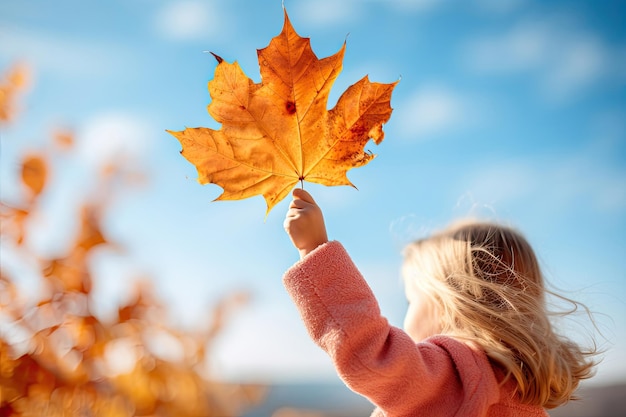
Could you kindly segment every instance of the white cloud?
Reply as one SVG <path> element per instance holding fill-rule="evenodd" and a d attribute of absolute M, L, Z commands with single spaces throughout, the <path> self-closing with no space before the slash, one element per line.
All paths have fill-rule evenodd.
<path fill-rule="evenodd" d="M 470 177 L 463 178 L 465 198 L 470 197 L 468 203 L 472 205 L 472 209 L 478 208 L 477 204 L 482 205 L 490 206 L 494 204 L 510 203 L 514 203 L 534 193 L 537 187 L 541 184 L 539 171 L 538 167 L 527 161 L 521 160 L 514 161 L 508 160 L 499 164 L 487 165 L 477 171 Z"/>
<path fill-rule="evenodd" d="M 544 80 L 546 90 L 549 94 L 558 98 L 566 96 L 571 92 L 591 84 L 605 74 L 610 65 L 608 55 L 601 43 L 594 39 L 590 38 L 583 38 L 579 40 L 570 42 L 565 45 L 560 54 L 559 64 L 547 70 Z"/>
<path fill-rule="evenodd" d="M 479 9 L 492 13 L 496 13 L 500 14 L 509 13 L 518 9 L 524 4 L 526 0 L 474 0 L 474 1 Z"/>
<path fill-rule="evenodd" d="M 574 155 L 547 158 L 506 160 L 496 165 L 486 166 L 471 177 L 464 180 L 465 192 L 471 195 L 474 201 L 482 204 L 504 206 L 540 198 L 542 209 L 553 211 L 569 210 L 573 204 L 582 199 L 586 201 L 588 208 L 599 213 L 617 213 L 626 210 L 626 173 L 623 169 L 609 166 L 601 156 L 592 154 L 593 150 L 585 149 Z"/>
<path fill-rule="evenodd" d="M 533 75 L 537 77 L 540 90 L 548 99 L 562 99 L 569 98 L 589 87 L 604 77 L 612 75 L 618 54 L 613 54 L 605 44 L 593 34 L 562 20 L 554 18 L 550 19 L 520 22 L 505 33 L 496 34 L 475 39 L 468 43 L 465 50 L 464 59 L 469 68 L 484 74 L 514 74 Z"/>
<path fill-rule="evenodd" d="M 414 92 L 405 103 L 398 105 L 398 113 L 396 120 L 404 134 L 409 137 L 423 137 L 457 129 L 468 121 L 468 109 L 467 99 L 447 88 L 433 85 L 422 88 Z"/>
<path fill-rule="evenodd" d="M 547 58 L 550 54 L 550 46 L 548 28 L 538 23 L 524 23 L 513 28 L 507 34 L 473 40 L 468 44 L 466 52 L 466 59 L 470 67 L 478 71 L 490 73 L 527 71 L 539 67 Z"/>
<path fill-rule="evenodd" d="M 84 126 L 77 135 L 80 139 L 78 146 L 78 159 L 82 161 L 88 166 L 99 167 L 122 158 L 129 158 L 133 160 L 140 160 L 147 151 L 150 143 L 150 137 L 155 134 L 150 124 L 139 117 L 128 113 L 108 112 L 110 113 L 100 113 L 85 121 Z"/>
<path fill-rule="evenodd" d="M 447 1 L 448 0 L 372 0 L 375 1 L 379 1 L 384 4 L 389 4 L 394 7 L 400 10 L 405 11 L 412 11 L 423 12 L 434 9 L 436 7 Z"/>
<path fill-rule="evenodd" d="M 171 2 L 166 4 L 155 16 L 155 24 L 158 31 L 167 38 L 174 40 L 179 40 L 184 41 L 197 39 L 204 40 L 208 37 L 218 35 L 225 22 L 225 18 L 220 10 L 216 7 L 216 3 L 196 0 L 185 0 L 187 1 Z"/>
<path fill-rule="evenodd" d="M 433 9 L 448 0 L 344 0 L 340 1 L 332 0 L 318 0 L 314 2 L 310 1 L 302 1 L 296 4 L 298 15 L 303 17 L 313 24 L 325 24 L 325 25 L 357 20 L 367 11 L 366 8 L 375 5 L 380 5 L 384 7 L 388 7 L 402 13 L 409 12 L 425 12 Z"/>
<path fill-rule="evenodd" d="M 320 25 L 327 25 L 356 20 L 360 16 L 362 11 L 362 6 L 356 2 L 351 0 L 338 2 L 334 0 L 318 0 L 314 2 L 306 1 L 296 3 L 297 9 L 294 13 L 306 20 L 311 24 Z"/>
<path fill-rule="evenodd" d="M 60 35 L 44 31 L 23 29 L 16 26 L 2 25 L 0 29 L 0 55 L 11 61 L 22 61 L 35 68 L 40 72 L 50 71 L 67 77 L 86 76 L 93 77 L 111 74 L 120 74 L 129 70 L 129 63 L 133 63 L 133 55 L 129 49 L 120 44 Z"/>

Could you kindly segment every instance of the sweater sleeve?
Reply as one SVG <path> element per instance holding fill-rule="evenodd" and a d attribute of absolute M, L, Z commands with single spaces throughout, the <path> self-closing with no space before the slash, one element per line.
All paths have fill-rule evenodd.
<path fill-rule="evenodd" d="M 421 410 L 426 415 L 452 415 L 463 403 L 464 390 L 457 371 L 448 351 L 437 344 L 425 342 L 417 344 L 402 330 L 392 326 L 381 315 L 378 304 L 371 290 L 339 241 L 332 241 L 321 246 L 290 268 L 283 277 L 283 282 L 299 311 L 311 338 L 330 355 L 339 375 L 352 390 L 366 397 L 389 416 L 405 416 L 414 415 L 415 410 Z"/>

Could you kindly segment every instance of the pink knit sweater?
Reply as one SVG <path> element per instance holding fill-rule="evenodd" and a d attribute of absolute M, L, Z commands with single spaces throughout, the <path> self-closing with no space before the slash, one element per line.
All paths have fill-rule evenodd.
<path fill-rule="evenodd" d="M 540 407 L 532 407 L 518 403 L 513 396 L 514 382 L 510 381 L 503 386 L 498 383 L 501 373 L 492 366 L 484 352 L 452 338 L 443 335 L 435 336 L 417 344 L 402 330 L 392 326 L 381 315 L 378 304 L 371 290 L 339 241 L 332 241 L 321 246 L 291 267 L 283 277 L 284 285 L 298 308 L 311 337 L 332 359 L 339 375 L 349 388 L 369 399 L 377 407 L 371 416 L 383 417 L 435 416 L 544 417 L 549 415 Z"/>

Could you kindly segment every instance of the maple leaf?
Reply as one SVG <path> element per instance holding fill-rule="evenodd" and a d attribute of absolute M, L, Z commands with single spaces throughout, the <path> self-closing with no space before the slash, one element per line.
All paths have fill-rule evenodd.
<path fill-rule="evenodd" d="M 177 138 L 182 146 L 181 154 L 198 169 L 198 181 L 202 184 L 213 183 L 221 186 L 224 192 L 215 200 L 236 200 L 262 194 L 267 204 L 266 216 L 275 205 L 285 197 L 298 182 L 308 181 L 330 186 L 353 185 L 346 176 L 349 169 L 367 164 L 375 155 L 363 149 L 370 138 L 378 145 L 384 138 L 382 126 L 390 118 L 392 110 L 390 103 L 392 91 L 397 82 L 386 84 L 370 82 L 367 76 L 349 87 L 341 96 L 333 109 L 327 111 L 327 103 L 332 85 L 341 71 L 346 43 L 336 54 L 319 60 L 311 49 L 309 38 L 302 38 L 294 30 L 284 9 L 284 24 L 281 33 L 272 39 L 267 47 L 257 51 L 262 81 L 257 84 L 246 76 L 236 61 L 231 64 L 214 54 L 218 61 L 214 77 L 208 84 L 211 101 L 207 108 L 210 115 L 222 125 L 220 130 L 200 127 L 168 132 Z"/>
<path fill-rule="evenodd" d="M 45 159 L 39 155 L 30 155 L 25 157 L 22 166 L 22 180 L 24 184 L 31 192 L 33 197 L 35 197 L 39 195 L 45 187 L 47 174 L 47 164 Z"/>

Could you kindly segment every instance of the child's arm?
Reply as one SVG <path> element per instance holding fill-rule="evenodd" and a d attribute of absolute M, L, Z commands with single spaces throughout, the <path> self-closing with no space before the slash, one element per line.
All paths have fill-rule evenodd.
<path fill-rule="evenodd" d="M 302 258 L 322 244 L 328 241 L 327 234 L 321 209 L 315 202 L 312 196 L 303 189 L 296 188 L 293 192 L 293 199 L 289 207 L 284 223 L 284 227 L 291 239 L 295 247 L 299 250 L 300 256 Z"/>
<path fill-rule="evenodd" d="M 333 241 L 322 245 L 291 267 L 284 275 L 283 282 L 299 311 L 311 338 L 330 356 L 339 375 L 351 389 L 366 397 L 390 415 L 407 416 L 418 407 L 433 411 L 432 415 L 449 415 L 450 410 L 458 409 L 461 399 L 460 395 L 461 390 L 450 358 L 445 351 L 434 345 L 426 344 L 419 349 L 406 333 L 390 325 L 381 313 L 373 293 L 340 243 Z M 449 398 L 441 400 L 442 395 Z"/>
<path fill-rule="evenodd" d="M 321 210 L 309 193 L 301 189 L 295 189 L 283 226 L 301 255 L 301 260 L 284 275 L 284 283 L 301 313 L 305 324 L 313 340 L 331 356 L 339 374 L 352 389 L 364 395 L 387 411 L 406 412 L 417 402 L 425 404 L 436 402 L 440 392 L 454 391 L 455 378 L 443 377 L 454 373 L 448 360 L 436 361 L 437 366 L 427 365 L 424 355 L 428 356 L 434 352 L 418 353 L 411 338 L 400 330 L 391 327 L 385 318 L 381 316 L 376 298 L 339 242 L 329 242 Z M 440 359 L 441 350 L 433 356 Z M 426 380 L 429 389 L 424 389 L 423 384 Z M 431 372 L 438 376 L 432 379 Z M 413 400 L 402 400 L 405 396 Z"/>
<path fill-rule="evenodd" d="M 311 196 L 303 190 L 296 189 L 283 226 L 303 258 L 284 273 L 283 282 L 298 309 L 312 339 L 330 355 L 339 375 L 351 389 L 366 397 L 390 415 L 414 415 L 416 410 L 422 410 L 425 415 L 451 415 L 463 408 L 463 415 L 484 415 L 490 404 L 499 401 L 499 386 L 485 355 L 475 353 L 465 344 L 445 337 L 416 345 L 404 331 L 390 325 L 382 315 L 373 293 L 341 244 L 328 241 L 322 213 Z"/>

